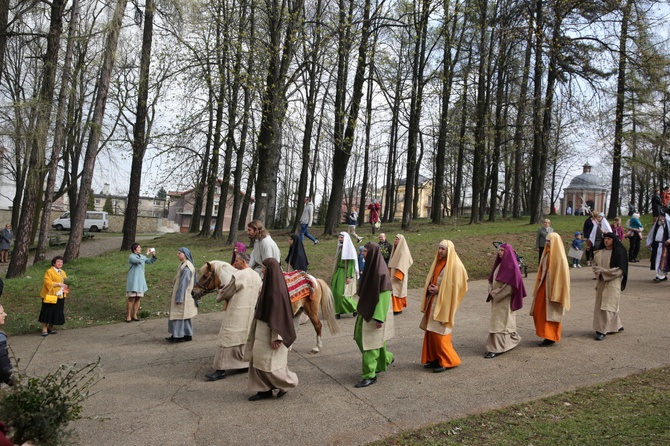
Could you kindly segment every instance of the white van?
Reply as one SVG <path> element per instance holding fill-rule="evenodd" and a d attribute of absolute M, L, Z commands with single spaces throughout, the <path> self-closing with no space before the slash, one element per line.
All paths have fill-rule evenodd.
<path fill-rule="evenodd" d="M 99 232 L 102 230 L 106 230 L 109 228 L 108 213 L 101 211 L 87 211 L 83 229 L 93 232 Z M 70 212 L 66 212 L 52 223 L 52 227 L 58 230 L 66 230 L 71 228 Z"/>

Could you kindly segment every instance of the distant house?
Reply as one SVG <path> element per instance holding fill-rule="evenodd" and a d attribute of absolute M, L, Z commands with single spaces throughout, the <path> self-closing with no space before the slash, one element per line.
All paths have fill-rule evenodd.
<path fill-rule="evenodd" d="M 174 191 L 168 192 L 170 203 L 168 215 L 168 219 L 176 223 L 179 227 L 181 232 L 188 232 L 192 219 L 195 200 L 195 189 L 190 189 L 185 191 Z M 228 194 L 226 202 L 226 208 L 224 214 L 223 227 L 226 231 L 231 225 L 234 190 L 233 185 L 228 185 Z M 212 213 L 212 217 L 209 223 L 212 228 L 215 226 L 219 210 L 218 208 L 220 200 L 221 180 L 217 180 L 217 185 L 214 195 L 214 207 Z M 207 188 L 203 192 L 202 212 L 200 217 L 204 218 Z M 246 220 L 250 220 L 252 207 L 250 206 Z M 240 191 L 239 194 L 243 196 L 245 194 Z M 252 204 L 255 199 L 251 198 Z"/>
<path fill-rule="evenodd" d="M 418 183 L 418 213 L 417 218 L 430 218 L 432 210 L 432 194 L 433 180 L 419 174 Z M 404 208 L 404 202 L 406 190 L 406 179 L 401 179 L 398 185 L 394 199 L 396 204 L 394 218 L 401 221 Z M 384 196 L 382 200 L 387 199 Z"/>

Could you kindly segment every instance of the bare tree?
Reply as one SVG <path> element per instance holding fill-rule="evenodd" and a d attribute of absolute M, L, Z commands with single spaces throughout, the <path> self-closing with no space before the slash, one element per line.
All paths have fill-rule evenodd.
<path fill-rule="evenodd" d="M 71 235 L 65 250 L 64 257 L 66 261 L 78 258 L 86 213 L 87 202 L 90 192 L 100 138 L 102 125 L 107 99 L 116 50 L 127 0 L 118 0 L 108 31 L 96 97 L 83 169 L 78 200 L 71 219 Z"/>

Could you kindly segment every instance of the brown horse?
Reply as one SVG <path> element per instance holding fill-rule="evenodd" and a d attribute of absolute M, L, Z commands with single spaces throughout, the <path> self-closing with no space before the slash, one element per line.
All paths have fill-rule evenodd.
<path fill-rule="evenodd" d="M 303 311 L 309 318 L 315 330 L 317 336 L 316 345 L 311 351 L 317 354 L 322 346 L 321 335 L 323 325 L 319 317 L 320 308 L 331 334 L 336 334 L 340 331 L 335 316 L 333 295 L 327 283 L 321 279 L 317 279 L 310 275 L 306 275 L 311 287 L 310 295 L 297 300 L 291 303 L 294 317 L 294 323 L 298 332 L 298 320 Z M 199 279 L 193 289 L 193 298 L 199 299 L 206 294 L 221 289 L 229 283 L 235 268 L 227 262 L 213 260 L 202 266 L 199 272 Z"/>

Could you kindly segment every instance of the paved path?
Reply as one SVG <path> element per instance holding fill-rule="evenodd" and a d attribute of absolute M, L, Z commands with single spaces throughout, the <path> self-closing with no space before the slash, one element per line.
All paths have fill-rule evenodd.
<path fill-rule="evenodd" d="M 529 315 L 530 297 L 516 318 L 522 342 L 516 349 L 496 359 L 483 359 L 490 309 L 486 302 L 487 282 L 474 280 L 458 312 L 453 343 L 464 364 L 439 375 L 426 370 L 419 364 L 423 333 L 419 328 L 419 289 L 411 292 L 408 310 L 395 318 L 396 332 L 388 346 L 397 359 L 388 372 L 379 375 L 377 384 L 361 390 L 353 386 L 360 378 L 360 354 L 352 338 L 354 319 L 340 319 L 341 333 L 336 336 L 325 333 L 323 351 L 315 356 L 309 352 L 315 340 L 311 326 L 302 325 L 294 352 L 289 355 L 289 367 L 299 375 L 300 385 L 283 398 L 248 403 L 247 378 L 242 373 L 217 382 L 205 382 L 204 375 L 210 372 L 220 320 L 220 314 L 199 315 L 195 320 L 196 335 L 193 342 L 173 345 L 165 341 L 167 323 L 164 319 L 69 330 L 44 338 L 38 335 L 12 336 L 9 341 L 23 368 L 33 375 L 53 371 L 60 363 L 88 363 L 101 357 L 106 378 L 95 387 L 96 393 L 86 401 L 84 415 L 90 418 L 75 423 L 82 445 L 352 445 L 366 443 L 408 429 L 526 401 L 669 364 L 667 324 L 669 285 L 652 283 L 653 273 L 640 264 L 631 266 L 630 278 L 620 307 L 626 332 L 609 336 L 602 343 L 594 340 L 591 325 L 594 296 L 592 276 L 588 268 L 572 270 L 572 309 L 564 320 L 563 342 L 548 348 L 538 348 L 532 320 Z M 526 287 L 532 289 L 532 277 L 527 278 Z"/>

